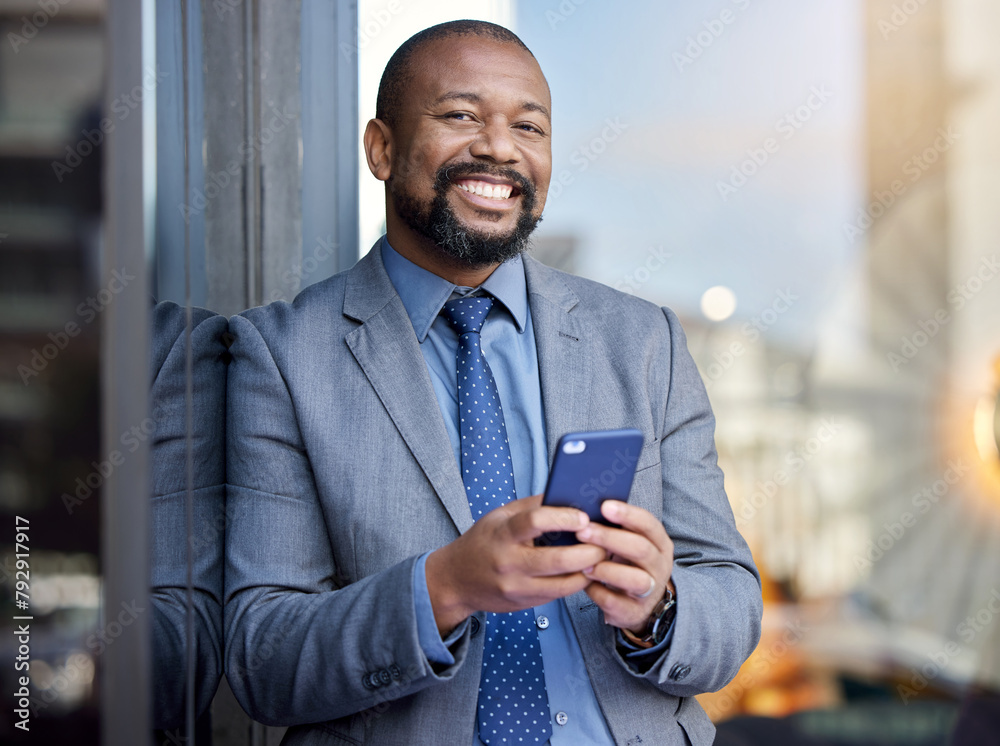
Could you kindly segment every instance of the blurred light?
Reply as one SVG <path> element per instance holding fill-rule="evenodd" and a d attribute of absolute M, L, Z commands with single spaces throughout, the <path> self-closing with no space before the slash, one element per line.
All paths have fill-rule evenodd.
<path fill-rule="evenodd" d="M 725 320 L 733 314 L 736 308 L 736 296 L 730 288 L 721 285 L 712 287 L 705 291 L 701 299 L 701 311 L 711 321 L 720 322 Z"/>
<path fill-rule="evenodd" d="M 30 673 L 31 681 L 37 689 L 44 691 L 50 688 L 54 677 L 54 673 L 50 665 L 45 660 L 36 659 L 31 662 L 30 669 Z"/>
<path fill-rule="evenodd" d="M 973 418 L 973 430 L 975 443 L 980 457 L 985 463 L 992 464 L 1000 460 L 1000 450 L 998 450 L 997 435 L 995 428 L 995 420 L 997 405 L 996 399 L 991 396 L 983 396 L 978 401 L 975 408 Z"/>
<path fill-rule="evenodd" d="M 92 656 L 82 652 L 76 652 L 69 655 L 62 665 L 51 664 L 37 657 L 31 661 L 30 672 L 32 683 L 37 690 L 48 693 L 42 697 L 42 701 L 64 711 L 70 710 L 79 706 L 91 695 L 96 667 Z"/>
<path fill-rule="evenodd" d="M 57 609 L 74 608 L 86 608 L 95 609 L 99 607 L 101 590 L 100 579 L 97 575 L 60 573 L 49 575 L 40 575 L 33 579 L 32 588 L 32 606 L 39 615 L 47 614 Z"/>
<path fill-rule="evenodd" d="M 93 658 L 85 653 L 79 652 L 72 655 L 68 658 L 66 666 L 67 670 L 74 670 L 78 672 L 79 678 L 82 683 L 88 685 L 93 682 L 95 673 L 95 664 Z"/>

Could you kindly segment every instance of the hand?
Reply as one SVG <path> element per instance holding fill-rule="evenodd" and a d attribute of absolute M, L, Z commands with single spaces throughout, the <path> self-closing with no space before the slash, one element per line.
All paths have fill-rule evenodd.
<path fill-rule="evenodd" d="M 610 556 L 608 560 L 600 562 L 583 573 L 593 581 L 586 589 L 587 594 L 603 611 L 606 623 L 640 634 L 644 633 L 654 608 L 662 598 L 668 585 L 672 589 L 673 543 L 659 520 L 647 510 L 615 500 L 608 500 L 602 503 L 602 516 L 621 527 L 609 527 L 593 522 L 575 533 L 580 541 L 606 550 Z"/>
<path fill-rule="evenodd" d="M 534 547 L 534 539 L 548 532 L 581 530 L 590 523 L 586 513 L 573 508 L 541 506 L 542 495 L 536 495 L 511 502 L 484 515 L 464 534 L 454 541 L 430 554 L 425 565 L 428 590 L 438 629 L 444 636 L 474 611 L 511 612 L 535 606 L 576 593 L 590 584 L 592 580 L 582 573 L 606 558 L 604 550 L 595 545 L 553 546 Z"/>

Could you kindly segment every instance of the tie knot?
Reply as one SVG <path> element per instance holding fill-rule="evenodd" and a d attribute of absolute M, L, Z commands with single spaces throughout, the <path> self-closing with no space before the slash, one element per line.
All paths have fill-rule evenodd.
<path fill-rule="evenodd" d="M 486 296 L 459 298 L 445 303 L 441 312 L 460 336 L 469 333 L 480 333 L 481 329 L 493 303 L 493 298 Z"/>

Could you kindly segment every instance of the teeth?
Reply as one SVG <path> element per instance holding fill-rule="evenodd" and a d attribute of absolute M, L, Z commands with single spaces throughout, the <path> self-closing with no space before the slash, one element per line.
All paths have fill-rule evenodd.
<path fill-rule="evenodd" d="M 504 200 L 509 198 L 512 192 L 513 187 L 509 185 L 496 185 L 483 182 L 472 182 L 467 184 L 462 183 L 458 183 L 457 186 L 465 191 L 491 199 Z"/>

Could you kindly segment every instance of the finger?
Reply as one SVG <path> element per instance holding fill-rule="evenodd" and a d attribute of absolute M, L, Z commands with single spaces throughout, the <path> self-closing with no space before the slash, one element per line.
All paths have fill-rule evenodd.
<path fill-rule="evenodd" d="M 599 563 L 604 562 L 607 556 L 603 549 L 593 545 L 580 544 L 569 546 L 533 547 L 526 547 L 524 558 L 528 574 L 539 577 L 563 575 L 582 572 L 591 569 Z"/>
<path fill-rule="evenodd" d="M 652 595 L 651 590 L 655 592 L 656 578 L 648 572 L 638 567 L 611 562 L 601 562 L 594 566 L 593 569 L 584 573 L 593 580 L 609 585 L 625 593 L 635 599 L 642 601 Z"/>
<path fill-rule="evenodd" d="M 593 585 L 592 581 L 581 573 L 575 573 L 571 575 L 522 579 L 512 588 L 499 587 L 497 595 L 481 604 L 484 611 L 505 612 L 516 611 L 535 606 L 541 606 L 553 600 L 566 597 Z"/>
<path fill-rule="evenodd" d="M 566 531 L 575 532 L 585 527 L 589 522 L 589 518 L 586 513 L 575 508 L 544 506 L 540 506 L 530 510 L 525 510 L 517 513 L 510 518 L 508 525 L 513 540 L 520 543 L 528 543 L 545 533 Z"/>
<path fill-rule="evenodd" d="M 650 512 L 642 508 L 617 500 L 607 500 L 602 503 L 601 508 L 602 515 L 608 520 L 628 530 L 646 537 L 662 552 L 669 548 L 672 553 L 672 543 L 662 523 Z"/>
<path fill-rule="evenodd" d="M 660 558 L 664 553 L 656 545 L 643 535 L 624 529 L 604 526 L 596 523 L 591 523 L 576 534 L 579 541 L 601 547 L 617 557 L 645 568 L 650 568 L 659 563 Z M 669 551 L 672 557 L 672 546 Z"/>
<path fill-rule="evenodd" d="M 648 619 L 648 613 L 644 608 L 631 598 L 608 588 L 599 583 L 595 582 L 586 587 L 586 593 L 602 611 L 606 623 L 622 629 L 638 630 L 644 627 Z"/>

